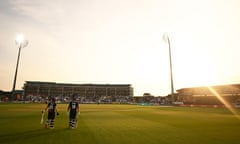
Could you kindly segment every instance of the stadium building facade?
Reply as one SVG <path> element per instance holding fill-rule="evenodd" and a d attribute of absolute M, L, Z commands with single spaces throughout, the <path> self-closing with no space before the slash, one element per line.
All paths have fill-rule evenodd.
<path fill-rule="evenodd" d="M 200 87 L 184 88 L 177 90 L 177 96 L 176 94 L 178 100 L 184 102 L 184 104 L 198 104 L 200 105 L 204 104 L 215 105 L 219 105 L 223 104 L 222 101 L 220 100 L 223 100 L 231 104 L 233 104 L 240 103 L 240 84 L 233 84 L 229 85 L 221 85 L 205 87 Z"/>
<path fill-rule="evenodd" d="M 25 100 L 30 100 L 28 99 L 39 101 L 44 101 L 50 97 L 55 97 L 60 101 L 69 101 L 71 97 L 73 94 L 77 96 L 77 98 L 80 102 L 84 102 L 88 103 L 93 102 L 126 102 L 132 99 L 133 95 L 133 87 L 129 84 L 76 84 L 60 83 L 50 82 L 30 81 L 26 81 L 23 87 L 24 92 L 23 93 Z"/>

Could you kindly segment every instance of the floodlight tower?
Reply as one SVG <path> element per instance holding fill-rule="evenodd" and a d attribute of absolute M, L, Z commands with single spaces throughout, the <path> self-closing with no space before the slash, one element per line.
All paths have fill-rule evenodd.
<path fill-rule="evenodd" d="M 164 43 L 165 41 L 168 45 L 169 49 L 169 56 L 170 70 L 170 74 L 171 88 L 171 99 L 173 104 L 174 100 L 174 89 L 173 78 L 172 65 L 171 50 L 171 45 L 169 37 L 167 33 L 164 33 L 163 36 Z"/>
<path fill-rule="evenodd" d="M 16 68 L 14 77 L 13 88 L 12 86 L 11 100 L 14 100 L 15 90 L 16 83 L 18 70 L 19 61 L 21 52 L 21 49 L 27 46 L 28 44 L 28 42 L 25 38 L 23 34 L 19 34 L 19 36 L 18 34 L 15 41 L 18 47 L 18 54 Z"/>

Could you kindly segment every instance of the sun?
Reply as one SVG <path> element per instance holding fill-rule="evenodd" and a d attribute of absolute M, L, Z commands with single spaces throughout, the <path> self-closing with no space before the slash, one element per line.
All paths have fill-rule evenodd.
<path fill-rule="evenodd" d="M 208 86 L 214 84 L 216 81 L 216 70 L 215 66 L 212 61 L 212 59 L 205 54 L 206 55 L 204 55 L 200 53 L 186 53 L 184 52 L 180 53 L 181 52 L 177 53 L 182 56 L 177 57 L 177 61 L 176 58 L 173 64 L 174 68 L 174 69 L 173 73 L 175 78 L 175 81 L 181 85 L 188 86 Z"/>
<path fill-rule="evenodd" d="M 214 71 L 212 67 L 207 63 L 201 62 L 199 65 L 201 66 L 195 66 L 195 69 L 192 70 L 192 74 L 189 74 L 189 78 L 188 80 L 192 83 L 196 85 L 203 86 L 207 86 L 212 84 L 213 82 L 214 84 L 214 78 L 213 71 Z"/>

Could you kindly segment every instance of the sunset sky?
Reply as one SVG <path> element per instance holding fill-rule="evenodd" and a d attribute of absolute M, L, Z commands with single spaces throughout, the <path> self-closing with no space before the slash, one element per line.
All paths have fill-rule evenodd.
<path fill-rule="evenodd" d="M 168 32 L 172 46 L 172 55 L 174 88 L 175 90 L 187 87 L 236 83 L 240 83 L 240 0 L 69 0 L 53 0 L 49 1 L 37 0 L 0 0 L 0 90 L 10 91 L 12 88 L 17 58 L 18 48 L 15 42 L 16 36 L 20 33 L 24 34 L 29 43 L 27 47 L 22 49 L 18 73 L 16 89 L 21 89 L 25 81 L 44 81 L 64 83 L 89 83 L 112 84 L 131 84 L 134 88 L 134 95 L 140 96 L 147 92 L 155 96 L 164 95 L 171 93 L 169 70 L 168 46 L 162 39 L 163 32 Z"/>

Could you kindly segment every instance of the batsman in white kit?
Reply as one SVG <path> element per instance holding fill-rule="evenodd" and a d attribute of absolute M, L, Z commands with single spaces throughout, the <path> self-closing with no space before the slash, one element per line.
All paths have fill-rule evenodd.
<path fill-rule="evenodd" d="M 70 128 L 72 129 L 77 127 L 78 125 L 78 115 L 80 115 L 80 110 L 79 103 L 77 102 L 75 97 L 73 95 L 73 98 L 71 102 L 69 104 L 67 110 L 69 113 L 69 128 Z"/>

